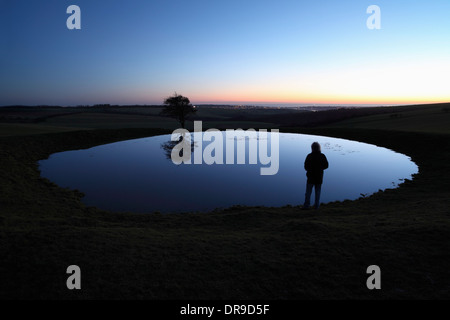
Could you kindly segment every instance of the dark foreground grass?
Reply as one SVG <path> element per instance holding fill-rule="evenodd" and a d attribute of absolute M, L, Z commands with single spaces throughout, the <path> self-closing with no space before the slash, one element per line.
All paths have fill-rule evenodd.
<path fill-rule="evenodd" d="M 239 207 L 203 214 L 118 214 L 84 206 L 80 200 L 82 195 L 75 191 L 60 188 L 40 176 L 36 162 L 55 152 L 88 147 L 103 143 L 164 133 L 166 131 L 150 129 L 98 130 L 18 137 L 0 138 L 1 169 L 0 200 L 0 298 L 80 299 L 93 298 L 129 299 L 134 298 L 157 299 L 230 299 L 427 298 L 450 298 L 450 214 L 449 205 L 450 143 L 447 135 L 344 129 L 290 129 L 285 131 L 327 135 L 374 143 L 410 155 L 420 168 L 420 174 L 397 189 L 378 193 L 365 199 L 327 204 L 318 211 L 302 211 L 297 207 L 270 208 L 262 207 Z M 371 291 L 366 288 L 366 268 L 373 264 L 380 265 L 382 272 L 382 290 Z M 82 269 L 82 290 L 69 291 L 66 287 L 66 268 L 74 263 Z"/>

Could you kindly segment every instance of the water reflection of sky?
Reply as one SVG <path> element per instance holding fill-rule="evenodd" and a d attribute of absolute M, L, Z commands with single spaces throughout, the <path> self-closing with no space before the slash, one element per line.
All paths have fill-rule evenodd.
<path fill-rule="evenodd" d="M 327 156 L 330 166 L 325 172 L 321 201 L 325 203 L 338 200 L 353 200 L 365 195 L 369 195 L 377 191 L 395 187 L 405 179 L 418 172 L 418 168 L 407 156 L 376 146 L 348 140 L 317 136 L 280 133 L 280 161 L 278 174 L 271 176 L 260 176 L 261 164 L 229 165 L 175 165 L 169 160 L 161 145 L 170 140 L 170 135 L 159 136 L 125 141 L 95 147 L 90 149 L 64 152 L 51 155 L 47 160 L 40 161 L 41 175 L 61 186 L 80 190 L 85 193 L 84 203 L 109 210 L 142 212 L 203 211 L 234 205 L 249 205 L 282 206 L 287 204 L 298 205 L 303 202 L 306 180 L 303 164 L 312 142 L 316 141 L 321 144 L 323 153 Z M 203 142 L 204 149 L 210 142 Z M 248 151 L 246 161 L 248 164 Z"/>

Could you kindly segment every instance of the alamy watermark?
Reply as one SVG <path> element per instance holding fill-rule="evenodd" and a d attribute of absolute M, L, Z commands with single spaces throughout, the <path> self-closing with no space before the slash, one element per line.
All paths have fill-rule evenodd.
<path fill-rule="evenodd" d="M 81 28 L 81 10 L 79 6 L 75 5 L 71 5 L 67 8 L 66 13 L 71 15 L 66 19 L 66 25 L 69 30 L 71 30 L 75 29 L 80 30 Z"/>
<path fill-rule="evenodd" d="M 79 6 L 75 5 L 71 5 L 67 8 L 66 13 L 71 15 L 67 18 L 66 25 L 69 30 L 81 30 L 81 10 Z M 381 10 L 379 6 L 375 5 L 370 5 L 366 11 L 367 14 L 371 14 L 366 21 L 366 25 L 368 29 L 372 30 L 376 29 L 377 30 L 381 29 Z"/>
<path fill-rule="evenodd" d="M 279 167 L 279 129 L 271 129 L 270 136 L 266 129 L 260 129 L 259 132 L 253 129 L 244 130 L 240 129 L 228 129 L 224 132 L 217 129 L 209 129 L 203 132 L 202 127 L 202 121 L 195 121 L 193 136 L 187 129 L 176 129 L 171 136 L 171 140 L 180 142 L 171 150 L 171 159 L 174 164 L 192 164 L 196 165 L 204 163 L 208 165 L 217 164 L 217 165 L 230 164 L 235 164 L 235 152 L 236 154 L 236 164 L 245 164 L 247 156 L 246 140 L 248 143 L 248 164 L 260 164 L 264 166 L 260 168 L 260 175 L 274 175 L 278 173 Z M 203 148 L 205 142 L 209 144 Z M 192 153 L 192 144 L 195 150 Z M 270 142 L 270 154 L 269 151 L 269 140 Z"/>
<path fill-rule="evenodd" d="M 381 10 L 379 6 L 375 5 L 371 5 L 367 8 L 366 13 L 372 15 L 367 18 L 366 25 L 368 29 L 372 30 L 376 29 L 377 30 L 381 29 Z"/>
<path fill-rule="evenodd" d="M 375 289 L 380 290 L 381 288 L 381 270 L 379 266 L 377 265 L 371 265 L 367 267 L 366 273 L 371 275 L 367 278 L 366 285 L 369 290 L 371 290 Z"/>
<path fill-rule="evenodd" d="M 67 278 L 66 285 L 69 290 L 71 290 L 75 289 L 80 290 L 81 288 L 81 270 L 79 266 L 75 265 L 71 265 L 67 267 L 66 273 L 71 275 Z"/>

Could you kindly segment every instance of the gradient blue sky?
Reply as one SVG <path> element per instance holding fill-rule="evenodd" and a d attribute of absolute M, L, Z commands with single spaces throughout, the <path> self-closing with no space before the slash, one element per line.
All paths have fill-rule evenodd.
<path fill-rule="evenodd" d="M 393 104 L 450 101 L 448 78 L 450 71 L 450 0 L 410 1 L 377 0 L 373 1 L 303 1 L 225 0 L 162 0 L 158 1 L 118 0 L 99 1 L 91 0 L 42 0 L 38 1 L 0 0 L 0 105 L 21 104 L 71 105 L 105 103 L 118 104 L 160 104 L 164 98 L 175 91 L 189 97 L 193 103 L 216 103 Z M 366 28 L 367 7 L 373 4 L 380 6 L 382 15 L 382 30 L 370 30 Z M 81 6 L 82 30 L 68 30 L 66 8 L 72 4 Z"/>

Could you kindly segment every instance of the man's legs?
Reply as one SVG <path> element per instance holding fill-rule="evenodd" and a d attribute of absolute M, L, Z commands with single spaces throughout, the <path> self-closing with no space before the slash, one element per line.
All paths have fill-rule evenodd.
<path fill-rule="evenodd" d="M 305 199 L 303 207 L 305 208 L 309 208 L 310 204 L 310 199 L 312 191 L 313 186 L 315 185 L 311 184 L 308 184 L 307 182 L 306 188 Z"/>
<path fill-rule="evenodd" d="M 315 192 L 315 205 L 314 205 L 316 209 L 318 209 L 320 205 L 321 186 L 323 185 L 319 184 L 316 184 L 315 186 L 314 184 Z M 311 192 L 310 193 L 311 195 Z"/>

